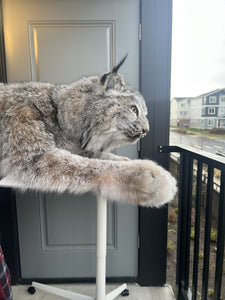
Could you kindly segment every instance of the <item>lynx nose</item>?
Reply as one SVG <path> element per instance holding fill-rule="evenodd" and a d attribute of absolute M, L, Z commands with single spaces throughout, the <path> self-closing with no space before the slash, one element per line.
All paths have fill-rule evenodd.
<path fill-rule="evenodd" d="M 148 128 L 144 128 L 146 129 L 142 129 L 142 134 L 147 134 L 149 130 Z"/>

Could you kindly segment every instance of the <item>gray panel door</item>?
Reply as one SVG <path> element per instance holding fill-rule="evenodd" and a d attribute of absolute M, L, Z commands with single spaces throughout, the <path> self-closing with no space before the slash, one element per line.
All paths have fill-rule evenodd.
<path fill-rule="evenodd" d="M 117 0 L 113 1 L 97 0 L 86 1 L 78 0 L 51 0 L 43 1 L 33 0 L 9 1 L 3 0 L 3 13 L 8 82 L 32 80 L 59 83 L 68 83 L 85 76 L 104 73 L 110 69 L 125 53 L 130 52 L 127 61 L 120 72 L 125 75 L 126 81 L 134 87 L 138 88 L 139 71 L 138 54 L 138 36 L 139 4 L 138 0 Z M 66 194 L 60 195 L 28 192 L 26 193 L 17 193 L 17 204 L 19 239 L 22 274 L 22 278 L 32 278 L 95 277 L 96 198 L 88 194 L 80 197 Z M 138 211 L 136 207 L 112 203 L 108 203 L 108 229 L 107 276 L 137 276 L 138 268 L 138 252 L 137 245 L 138 223 Z M 120 155 L 124 153 L 133 158 L 137 157 L 137 146 L 133 145 L 119 150 Z"/>

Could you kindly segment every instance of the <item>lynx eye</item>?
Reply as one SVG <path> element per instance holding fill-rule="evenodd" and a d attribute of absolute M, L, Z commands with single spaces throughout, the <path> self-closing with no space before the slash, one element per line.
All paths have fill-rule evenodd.
<path fill-rule="evenodd" d="M 136 105 L 132 105 L 131 108 L 131 109 L 138 117 L 138 109 Z"/>

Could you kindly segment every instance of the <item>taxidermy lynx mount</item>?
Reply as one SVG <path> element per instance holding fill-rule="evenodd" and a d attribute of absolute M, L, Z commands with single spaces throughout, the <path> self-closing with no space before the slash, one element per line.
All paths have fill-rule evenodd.
<path fill-rule="evenodd" d="M 108 200 L 124 202 L 146 206 L 160 206 L 172 199 L 176 191 L 176 183 L 174 178 L 165 170 L 152 161 L 146 160 L 132 160 L 109 153 L 109 150 L 114 149 L 122 145 L 132 143 L 143 137 L 149 130 L 146 105 L 140 93 L 125 85 L 123 78 L 118 72 L 126 57 L 107 74 L 85 78 L 68 85 L 58 85 L 35 82 L 8 84 L 0 84 L 0 177 L 4 180 L 23 190 L 32 189 L 42 191 L 68 192 L 78 194 L 87 192 L 100 193 L 105 196 Z"/>

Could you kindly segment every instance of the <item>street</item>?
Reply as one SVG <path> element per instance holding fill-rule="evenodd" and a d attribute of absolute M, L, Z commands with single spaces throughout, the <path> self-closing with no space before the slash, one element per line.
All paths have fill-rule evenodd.
<path fill-rule="evenodd" d="M 225 154 L 225 138 L 221 138 L 209 137 L 199 134 L 181 134 L 171 130 L 170 133 L 170 145 L 176 145 L 191 146 L 195 148 L 199 149 L 212 153 L 217 154 L 221 152 Z"/>

